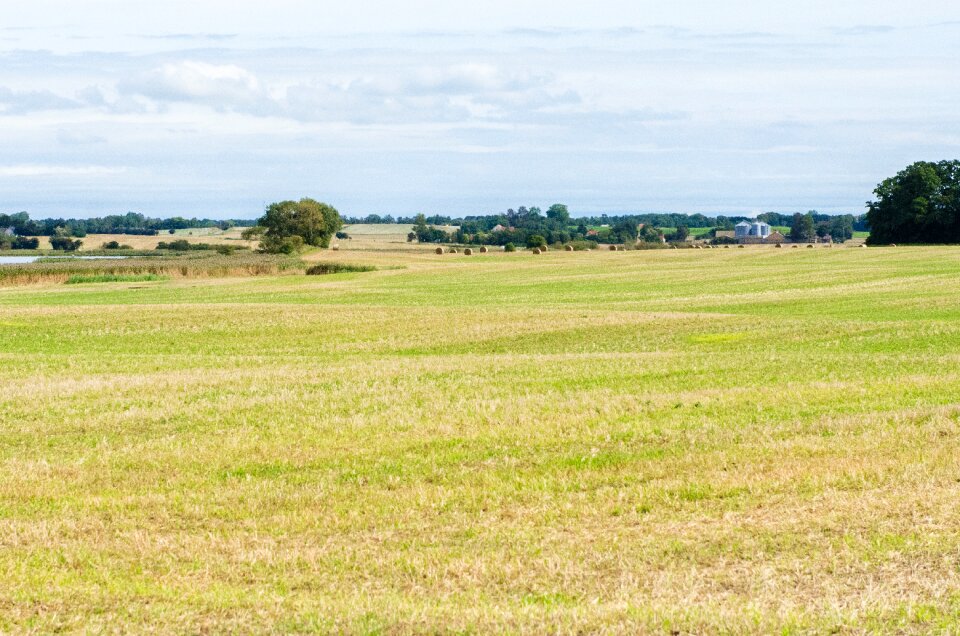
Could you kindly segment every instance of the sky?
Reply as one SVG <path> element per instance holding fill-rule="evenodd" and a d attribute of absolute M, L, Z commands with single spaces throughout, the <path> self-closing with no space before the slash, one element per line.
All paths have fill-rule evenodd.
<path fill-rule="evenodd" d="M 861 212 L 877 183 L 915 161 L 960 158 L 960 3 L 935 0 L 917 6 L 887 1 L 680 0 L 664 2 L 604 0 L 560 6 L 555 0 L 366 2 L 210 0 L 34 0 L 0 5 L 0 212 L 27 210 L 33 217 L 99 215 L 137 211 L 154 216 L 255 218 L 270 201 L 308 196 L 334 204 L 344 215 L 483 214 L 524 206 L 566 203 L 574 214 L 649 212 L 756 213 L 766 211 Z"/>

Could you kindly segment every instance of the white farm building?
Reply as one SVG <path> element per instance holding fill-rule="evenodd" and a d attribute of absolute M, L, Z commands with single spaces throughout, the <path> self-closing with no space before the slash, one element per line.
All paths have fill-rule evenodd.
<path fill-rule="evenodd" d="M 750 222 L 744 221 L 735 226 L 735 237 L 738 239 L 765 239 L 770 236 L 772 229 L 769 224 L 759 221 Z"/>

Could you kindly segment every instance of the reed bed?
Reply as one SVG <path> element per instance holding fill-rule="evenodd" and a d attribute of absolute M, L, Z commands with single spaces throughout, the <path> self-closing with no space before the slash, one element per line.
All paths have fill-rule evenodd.
<path fill-rule="evenodd" d="M 141 256 L 116 260 L 42 259 L 34 263 L 0 265 L 0 285 L 5 286 L 34 284 L 43 282 L 64 283 L 76 276 L 126 276 L 149 275 L 171 278 L 209 278 L 276 275 L 283 273 L 303 270 L 305 266 L 299 259 L 287 256 L 252 254 L 223 255 L 212 253 L 199 253 L 186 255 L 146 257 Z"/>

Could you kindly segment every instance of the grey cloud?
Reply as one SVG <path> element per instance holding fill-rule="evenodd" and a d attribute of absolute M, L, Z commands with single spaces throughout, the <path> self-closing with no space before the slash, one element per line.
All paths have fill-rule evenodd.
<path fill-rule="evenodd" d="M 85 146 L 98 145 L 106 143 L 107 139 L 100 135 L 63 129 L 57 130 L 57 139 L 59 143 L 65 146 Z"/>
<path fill-rule="evenodd" d="M 63 97 L 47 90 L 35 91 L 15 91 L 5 87 L 0 87 L 0 113 L 8 115 L 17 115 L 37 112 L 81 108 L 83 104 L 75 100 Z"/>

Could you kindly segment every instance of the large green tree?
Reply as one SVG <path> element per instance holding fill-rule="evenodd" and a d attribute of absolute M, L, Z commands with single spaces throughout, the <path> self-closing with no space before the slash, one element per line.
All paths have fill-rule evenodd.
<path fill-rule="evenodd" d="M 813 212 L 805 214 L 798 213 L 794 215 L 790 235 L 791 240 L 798 242 L 813 242 L 816 237 L 816 231 Z"/>
<path fill-rule="evenodd" d="M 879 184 L 875 191 L 877 200 L 868 203 L 869 210 L 867 216 L 871 233 L 869 240 L 870 244 L 909 243 L 960 243 L 960 160 L 937 162 L 917 162 Z"/>
<path fill-rule="evenodd" d="M 264 228 L 261 246 L 264 251 L 288 253 L 297 251 L 304 246 L 328 247 L 331 238 L 343 225 L 340 215 L 334 207 L 308 198 L 304 198 L 299 201 L 283 201 L 271 204 L 257 224 Z"/>

